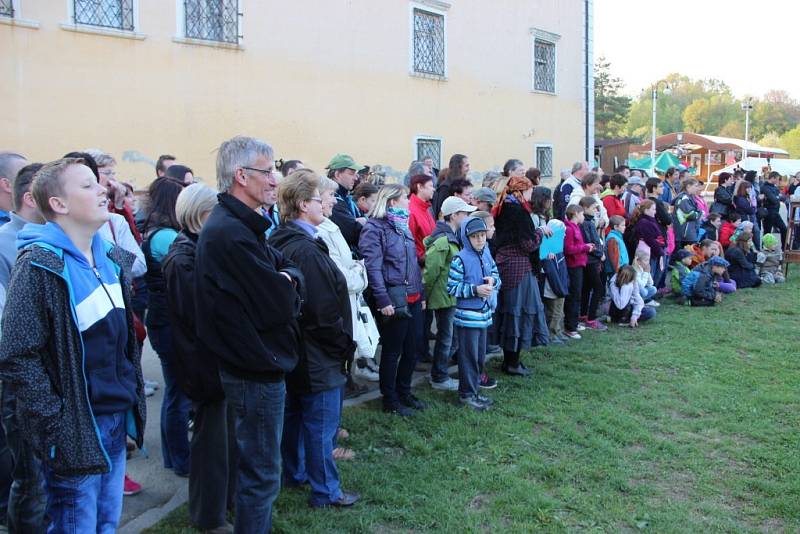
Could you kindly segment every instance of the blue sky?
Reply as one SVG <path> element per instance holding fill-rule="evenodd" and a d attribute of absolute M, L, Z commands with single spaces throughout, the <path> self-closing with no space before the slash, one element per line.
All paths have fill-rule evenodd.
<path fill-rule="evenodd" d="M 770 89 L 782 89 L 800 101 L 800 3 L 795 0 L 766 0 L 752 1 L 730 0 L 594 0 L 595 26 L 595 58 L 603 55 L 612 63 L 612 72 L 626 82 L 626 94 L 637 95 L 654 81 L 672 72 L 679 72 L 693 78 L 717 78 L 726 82 L 738 98 L 747 95 L 761 96 Z"/>

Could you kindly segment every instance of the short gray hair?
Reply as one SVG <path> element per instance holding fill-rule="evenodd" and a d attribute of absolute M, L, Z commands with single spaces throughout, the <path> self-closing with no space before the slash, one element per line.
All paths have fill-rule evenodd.
<path fill-rule="evenodd" d="M 201 230 L 203 215 L 210 211 L 217 203 L 217 192 L 205 185 L 200 183 L 194 183 L 181 191 L 177 198 L 175 209 L 177 219 L 182 229 L 186 230 L 194 234 L 199 234 Z"/>
<path fill-rule="evenodd" d="M 560 178 L 563 180 L 565 180 L 571 176 L 571 171 L 568 169 L 561 169 L 560 174 Z"/>
<path fill-rule="evenodd" d="M 581 170 L 585 166 L 586 166 L 588 170 L 588 162 L 584 161 L 578 161 L 573 164 L 571 171 L 573 175 L 577 172 Z"/>
<path fill-rule="evenodd" d="M 107 153 L 99 149 L 95 148 L 89 148 L 84 150 L 84 152 L 90 155 L 94 159 L 96 164 L 98 168 L 107 166 L 116 165 L 117 163 L 114 157 Z"/>
<path fill-rule="evenodd" d="M 16 177 L 16 172 L 11 172 L 13 168 L 12 163 L 16 160 L 22 160 L 27 161 L 26 157 L 18 153 L 9 151 L 0 151 L 0 177 L 5 177 L 11 182 Z"/>
<path fill-rule="evenodd" d="M 319 189 L 320 195 L 328 191 L 337 191 L 340 185 L 336 181 L 325 176 L 320 176 L 320 185 Z"/>
<path fill-rule="evenodd" d="M 410 179 L 417 175 L 426 174 L 424 165 L 422 161 L 414 161 L 409 165 L 408 176 Z"/>
<path fill-rule="evenodd" d="M 234 179 L 237 169 L 252 165 L 259 156 L 264 156 L 273 161 L 273 149 L 271 145 L 259 139 L 243 136 L 237 136 L 222 143 L 218 150 L 216 167 L 218 188 L 220 192 L 229 192 L 234 183 Z"/>

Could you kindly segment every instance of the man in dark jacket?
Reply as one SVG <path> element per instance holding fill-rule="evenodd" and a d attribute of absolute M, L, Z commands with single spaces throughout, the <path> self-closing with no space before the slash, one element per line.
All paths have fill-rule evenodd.
<path fill-rule="evenodd" d="M 338 471 L 333 455 L 340 419 L 343 388 L 345 382 L 344 365 L 352 357 L 355 347 L 352 336 L 351 309 L 346 279 L 329 255 L 327 245 L 317 237 L 316 226 L 324 221 L 319 179 L 313 171 L 307 169 L 296 172 L 282 182 L 279 191 L 279 201 L 286 222 L 271 235 L 269 243 L 299 266 L 307 283 L 300 322 L 302 341 L 298 366 L 287 377 L 287 401 L 282 449 L 285 481 L 292 486 L 310 482 L 311 487 L 310 506 L 352 506 L 360 496 L 341 490 Z"/>
<path fill-rule="evenodd" d="M 351 156 L 344 154 L 337 154 L 331 160 L 327 167 L 329 171 L 328 177 L 336 181 L 339 187 L 336 193 L 337 204 L 333 206 L 333 212 L 330 218 L 339 228 L 352 251 L 357 252 L 360 233 L 363 226 L 366 222 L 365 218 L 361 216 L 355 202 L 350 193 L 354 186 L 357 172 L 363 167 L 354 162 Z"/>
<path fill-rule="evenodd" d="M 272 173 L 273 153 L 271 146 L 259 140 L 247 137 L 234 137 L 220 145 L 217 159 L 218 205 L 213 209 L 198 238 L 195 265 L 195 288 L 197 331 L 199 339 L 218 359 L 223 390 L 236 415 L 237 443 L 239 453 L 235 528 L 237 532 L 268 532 L 271 527 L 271 509 L 280 489 L 280 439 L 282 432 L 285 396 L 284 374 L 293 370 L 297 362 L 299 335 L 297 322 L 301 301 L 298 290 L 302 289 L 302 275 L 280 252 L 266 245 L 265 232 L 271 224 L 256 211 L 276 186 Z"/>
<path fill-rule="evenodd" d="M 130 300 L 132 254 L 103 241 L 96 232 L 109 218 L 106 191 L 81 159 L 68 158 L 49 163 L 34 175 L 31 192 L 47 223 L 43 225 L 29 224 L 17 235 L 20 254 L 9 283 L 0 347 L 0 377 L 14 385 L 18 422 L 33 451 L 43 462 L 51 532 L 114 532 L 121 516 L 126 457 L 126 432 L 141 448 L 145 422 L 145 404 L 143 380 Z"/>
<path fill-rule="evenodd" d="M 761 192 L 764 196 L 763 204 L 766 209 L 766 215 L 763 220 L 764 234 L 770 233 L 774 230 L 778 230 L 781 236 L 780 245 L 783 250 L 786 241 L 787 233 L 787 228 L 785 223 L 780 215 L 780 206 L 784 198 L 781 194 L 778 185 L 780 178 L 780 173 L 773 171 L 768 174 L 767 181 L 761 184 Z"/>

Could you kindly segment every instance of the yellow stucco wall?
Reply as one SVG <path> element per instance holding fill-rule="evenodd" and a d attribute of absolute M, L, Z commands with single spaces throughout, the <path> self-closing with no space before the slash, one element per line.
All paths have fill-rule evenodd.
<path fill-rule="evenodd" d="M 443 138 L 443 165 L 452 152 L 468 153 L 474 170 L 494 169 L 512 156 L 532 165 L 536 143 L 551 143 L 554 148 L 554 174 L 582 156 L 584 140 L 582 56 L 583 3 L 576 0 L 453 0 L 447 12 L 448 80 L 438 81 L 409 76 L 409 0 L 240 0 L 243 49 L 239 50 L 176 43 L 176 0 L 138 0 L 138 32 L 146 36 L 140 40 L 67 31 L 60 26 L 69 21 L 67 0 L 18 0 L 20 18 L 38 22 L 38 29 L 0 23 L 0 149 L 20 150 L 34 160 L 51 160 L 70 150 L 97 147 L 111 153 L 120 161 L 120 176 L 144 187 L 154 176 L 150 164 L 123 161 L 123 153 L 133 150 L 153 160 L 161 153 L 173 153 L 207 182 L 214 183 L 215 149 L 221 141 L 236 134 L 256 135 L 274 144 L 277 157 L 301 159 L 320 171 L 334 152 L 348 152 L 361 164 L 387 164 L 398 170 L 407 168 L 414 155 L 413 136 L 425 134 Z M 532 93 L 531 27 L 561 35 L 557 45 L 557 96 Z"/>

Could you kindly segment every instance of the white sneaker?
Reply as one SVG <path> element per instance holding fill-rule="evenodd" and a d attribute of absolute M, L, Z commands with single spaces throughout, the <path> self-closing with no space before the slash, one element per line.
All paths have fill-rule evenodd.
<path fill-rule="evenodd" d="M 654 300 L 648 301 L 650 302 L 645 303 L 646 306 L 655 307 L 659 307 L 660 305 L 660 303 Z"/>
<path fill-rule="evenodd" d="M 144 388 L 144 392 L 146 397 L 150 397 L 154 395 L 156 390 L 146 383 L 145 382 Z"/>
<path fill-rule="evenodd" d="M 356 366 L 352 372 L 353 376 L 364 379 L 368 381 L 376 382 L 379 381 L 379 375 L 377 372 L 373 371 L 366 366 L 364 367 L 360 367 Z"/>
<path fill-rule="evenodd" d="M 429 378 L 432 388 L 436 390 L 443 391 L 457 391 L 459 386 L 459 382 L 457 379 L 449 378 L 444 381 L 440 382 L 435 382 Z"/>
<path fill-rule="evenodd" d="M 375 360 L 374 358 L 365 358 L 366 362 L 366 368 L 376 373 L 379 373 L 379 365 Z"/>
<path fill-rule="evenodd" d="M 586 330 L 586 328 L 583 324 L 579 323 L 578 324 L 576 328 L 576 331 L 582 331 Z"/>

